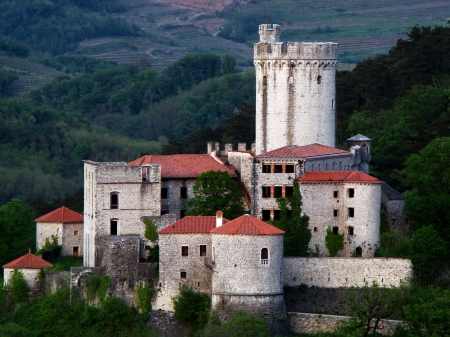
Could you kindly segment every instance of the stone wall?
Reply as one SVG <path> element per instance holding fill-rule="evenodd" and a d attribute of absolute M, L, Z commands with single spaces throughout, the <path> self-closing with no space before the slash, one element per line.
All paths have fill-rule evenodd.
<path fill-rule="evenodd" d="M 159 283 L 157 289 L 154 308 L 169 311 L 173 311 L 172 297 L 177 295 L 181 286 L 185 284 L 190 286 L 194 290 L 203 292 L 211 295 L 211 271 L 205 264 L 205 260 L 210 263 L 211 259 L 211 235 L 208 233 L 194 233 L 190 234 L 159 234 L 160 257 L 159 272 Z M 200 256 L 200 245 L 206 245 L 206 256 Z M 182 257 L 182 246 L 186 246 L 188 255 Z"/>
<path fill-rule="evenodd" d="M 75 255 L 74 247 L 78 247 L 78 256 L 83 256 L 83 240 L 84 234 L 83 227 L 83 223 L 68 223 L 63 225 L 63 230 L 61 235 L 62 237 L 62 243 L 61 256 L 70 256 Z"/>
<path fill-rule="evenodd" d="M 172 214 L 176 216 L 176 220 L 179 220 L 187 209 L 187 200 L 191 199 L 194 196 L 193 191 L 193 186 L 197 179 L 163 179 L 161 183 L 161 188 L 166 189 L 167 193 L 167 198 L 161 199 L 161 214 Z M 186 197 L 184 198 L 181 197 L 181 190 L 182 188 L 186 189 Z"/>
<path fill-rule="evenodd" d="M 311 230 L 312 236 L 309 246 L 312 251 L 316 251 L 318 246 L 320 254 L 327 256 L 328 252 L 325 246 L 326 227 L 337 227 L 339 234 L 345 233 L 344 242 L 344 247 L 337 255 L 350 257 L 355 254 L 357 246 L 361 248 L 361 253 L 362 257 L 373 257 L 375 249 L 379 246 L 380 206 L 380 197 L 381 189 L 379 184 L 372 184 L 352 183 L 348 183 L 325 183 L 321 184 L 307 183 L 301 183 L 300 188 L 303 203 L 302 206 L 302 212 L 309 216 L 309 226 Z M 353 198 L 349 193 L 349 189 L 353 189 L 354 193 Z M 349 213 L 352 208 L 353 216 Z"/>
<path fill-rule="evenodd" d="M 46 296 L 48 296 L 54 293 L 60 288 L 70 287 L 71 275 L 72 274 L 68 271 L 63 271 L 59 272 L 46 272 L 45 275 L 45 292 Z"/>
<path fill-rule="evenodd" d="M 316 334 L 320 332 L 332 332 L 338 328 L 342 321 L 346 321 L 351 318 L 347 316 L 338 316 L 317 314 L 301 313 L 293 313 L 289 312 L 289 323 L 291 332 L 295 333 Z M 379 328 L 378 332 L 384 335 L 392 335 L 396 326 L 404 325 L 404 322 L 393 320 L 381 320 L 379 324 Z"/>
<path fill-rule="evenodd" d="M 228 153 L 228 162 L 235 168 L 239 175 L 239 180 L 245 187 L 250 196 L 252 195 L 252 170 L 253 156 L 250 152 L 244 151 L 233 151 Z"/>
<path fill-rule="evenodd" d="M 284 285 L 295 287 L 305 284 L 309 286 L 314 286 L 328 288 L 353 287 L 361 287 L 368 283 L 369 285 L 375 282 L 381 286 L 392 287 L 397 287 L 409 281 L 412 276 L 412 266 L 411 261 L 406 259 L 386 258 L 341 258 L 337 257 L 331 258 L 311 258 L 292 257 L 283 259 L 284 281 Z"/>
<path fill-rule="evenodd" d="M 58 244 L 61 245 L 63 241 L 62 235 L 63 231 L 63 224 L 61 223 L 49 223 L 37 222 L 36 225 L 36 246 L 37 250 L 41 249 L 45 244 L 47 237 L 50 241 L 52 235 L 58 235 Z"/>
<path fill-rule="evenodd" d="M 41 284 L 40 269 L 17 269 L 23 274 L 24 278 L 27 283 L 28 287 L 32 290 L 39 288 Z M 6 285 L 9 281 L 12 276 L 15 269 L 13 268 L 4 268 L 4 275 L 3 284 Z"/>

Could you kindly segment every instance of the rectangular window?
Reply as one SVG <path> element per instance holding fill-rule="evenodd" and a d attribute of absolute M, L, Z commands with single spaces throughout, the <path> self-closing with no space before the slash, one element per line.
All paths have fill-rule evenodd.
<path fill-rule="evenodd" d="M 338 217 L 339 213 L 339 211 L 335 209 L 334 211 L 333 209 L 333 215 L 334 217 Z"/>
<path fill-rule="evenodd" d="M 206 256 L 206 247 L 208 246 L 204 245 L 200 245 L 200 256 Z"/>
<path fill-rule="evenodd" d="M 280 219 L 281 211 L 279 210 L 274 210 L 274 220 L 278 220 Z"/>
<path fill-rule="evenodd" d="M 74 237 L 75 236 L 79 235 L 79 231 L 77 230 L 76 229 L 73 233 Z"/>
<path fill-rule="evenodd" d="M 170 213 L 166 210 L 161 210 L 161 215 L 165 215 Z"/>
<path fill-rule="evenodd" d="M 166 188 L 161 188 L 161 199 L 168 199 L 168 189 Z"/>
<path fill-rule="evenodd" d="M 180 247 L 182 248 L 181 250 L 182 256 L 188 256 L 188 246 L 184 246 Z"/>
<path fill-rule="evenodd" d="M 286 165 L 285 173 L 294 173 L 294 165 Z"/>
<path fill-rule="evenodd" d="M 354 235 L 354 227 L 349 226 L 348 229 L 348 235 Z"/>
<path fill-rule="evenodd" d="M 334 198 L 338 198 L 339 196 L 339 191 L 333 191 L 333 196 Z"/>
<path fill-rule="evenodd" d="M 334 235 L 338 234 L 338 227 L 333 227 L 333 234 L 336 234 Z"/>
<path fill-rule="evenodd" d="M 282 187 L 280 186 L 275 186 L 274 189 L 274 196 L 275 198 L 279 198 L 282 197 Z"/>
<path fill-rule="evenodd" d="M 270 198 L 270 186 L 263 186 L 262 189 L 262 198 Z"/>
<path fill-rule="evenodd" d="M 118 221 L 116 220 L 111 220 L 110 223 L 110 235 L 117 235 L 118 233 Z"/>
<path fill-rule="evenodd" d="M 348 191 L 348 197 L 350 198 L 354 198 L 354 196 L 355 190 L 353 188 L 349 188 Z"/>
<path fill-rule="evenodd" d="M 262 210 L 262 220 L 264 221 L 268 221 L 272 220 L 270 218 L 270 210 Z"/>
<path fill-rule="evenodd" d="M 111 194 L 110 207 L 112 209 L 118 209 L 118 194 Z"/>
<path fill-rule="evenodd" d="M 185 216 L 185 212 L 186 214 L 187 210 L 180 210 L 180 219 L 184 218 Z"/>
<path fill-rule="evenodd" d="M 348 208 L 348 217 L 354 217 L 354 208 Z"/>
<path fill-rule="evenodd" d="M 274 165 L 274 173 L 282 173 L 282 165 Z"/>
<path fill-rule="evenodd" d="M 180 278 L 182 279 L 186 279 L 187 275 L 186 271 L 181 271 L 180 274 Z"/>
<path fill-rule="evenodd" d="M 79 247 L 73 247 L 73 256 L 79 256 Z"/>
<path fill-rule="evenodd" d="M 180 190 L 180 198 L 182 199 L 186 199 L 187 197 L 187 187 L 181 187 Z"/>
<path fill-rule="evenodd" d="M 271 173 L 271 165 L 263 165 L 262 168 L 262 172 L 265 173 Z"/>
<path fill-rule="evenodd" d="M 316 232 L 318 232 L 318 227 L 314 227 L 313 231 Z"/>
<path fill-rule="evenodd" d="M 293 190 L 294 192 L 293 186 L 286 186 L 285 189 L 285 197 L 291 197 L 293 194 Z"/>

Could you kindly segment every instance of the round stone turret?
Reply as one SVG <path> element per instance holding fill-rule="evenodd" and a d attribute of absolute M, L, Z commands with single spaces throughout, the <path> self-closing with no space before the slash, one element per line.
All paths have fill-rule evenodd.
<path fill-rule="evenodd" d="M 335 147 L 335 77 L 337 62 L 337 43 L 327 42 L 280 42 L 280 25 L 259 25 L 260 41 L 254 45 L 254 62 L 256 77 L 256 155 L 286 146 L 293 145 L 302 146 L 317 143 L 331 147 Z"/>

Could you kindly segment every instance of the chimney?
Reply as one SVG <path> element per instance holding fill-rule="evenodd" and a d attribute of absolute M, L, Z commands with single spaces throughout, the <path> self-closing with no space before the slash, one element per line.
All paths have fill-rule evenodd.
<path fill-rule="evenodd" d="M 223 222 L 223 212 L 221 211 L 217 211 L 216 214 L 216 228 L 222 226 Z"/>

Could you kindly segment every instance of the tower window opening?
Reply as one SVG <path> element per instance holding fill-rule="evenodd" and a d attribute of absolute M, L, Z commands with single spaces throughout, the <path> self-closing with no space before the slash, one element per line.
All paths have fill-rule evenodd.
<path fill-rule="evenodd" d="M 168 199 L 168 189 L 166 188 L 161 188 L 161 199 Z"/>
<path fill-rule="evenodd" d="M 354 227 L 350 226 L 348 228 L 348 235 L 354 235 Z"/>
<path fill-rule="evenodd" d="M 331 104 L 332 102 L 331 106 L 332 104 L 332 109 L 335 109 L 335 101 L 333 98 Z"/>
<path fill-rule="evenodd" d="M 111 193 L 110 198 L 110 209 L 118 209 L 119 202 L 119 198 L 117 193 Z"/>
<path fill-rule="evenodd" d="M 261 264 L 263 265 L 267 265 L 269 261 L 269 253 L 267 248 L 262 248 L 261 251 Z"/>
<path fill-rule="evenodd" d="M 270 221 L 270 210 L 262 210 L 262 220 L 265 221 Z"/>
<path fill-rule="evenodd" d="M 362 255 L 362 249 L 361 247 L 357 247 L 355 250 L 355 255 L 359 257 L 363 256 Z"/>
<path fill-rule="evenodd" d="M 207 246 L 205 245 L 200 245 L 200 256 L 206 256 L 206 252 Z"/>
<path fill-rule="evenodd" d="M 294 173 L 294 165 L 286 165 L 285 168 L 285 173 Z"/>
<path fill-rule="evenodd" d="M 353 188 L 349 188 L 348 191 L 348 197 L 350 198 L 354 198 L 355 190 Z"/>
<path fill-rule="evenodd" d="M 333 234 L 337 235 L 339 233 L 338 229 L 339 228 L 335 226 L 334 228 L 333 226 Z"/>
<path fill-rule="evenodd" d="M 318 227 L 314 227 L 313 231 L 316 232 L 318 232 Z"/>
<path fill-rule="evenodd" d="M 187 278 L 187 274 L 186 271 L 181 271 L 180 274 L 180 278 L 182 279 L 186 279 Z"/>
<path fill-rule="evenodd" d="M 333 215 L 334 217 L 338 217 L 339 213 L 339 210 L 335 209 L 333 211 Z"/>
<path fill-rule="evenodd" d="M 294 190 L 293 186 L 286 186 L 285 189 L 285 197 L 291 197 L 293 194 Z"/>
<path fill-rule="evenodd" d="M 265 173 L 271 173 L 271 165 L 263 165 L 262 168 L 262 172 Z"/>
<path fill-rule="evenodd" d="M 318 76 L 317 78 L 317 82 L 318 84 L 322 84 L 322 76 Z"/>
<path fill-rule="evenodd" d="M 111 220 L 110 223 L 110 235 L 117 235 L 118 233 L 118 221 L 116 220 Z"/>
<path fill-rule="evenodd" d="M 274 173 L 282 173 L 282 165 L 274 165 Z"/>
<path fill-rule="evenodd" d="M 279 210 L 274 210 L 274 220 L 280 220 L 281 216 L 281 211 Z"/>
<path fill-rule="evenodd" d="M 282 197 L 282 186 L 275 186 L 274 189 L 274 196 L 275 198 L 279 198 Z"/>
<path fill-rule="evenodd" d="M 334 198 L 338 198 L 339 196 L 339 191 L 333 191 L 333 196 Z"/>
<path fill-rule="evenodd" d="M 348 217 L 354 217 L 354 208 L 348 208 Z"/>
<path fill-rule="evenodd" d="M 181 187 L 180 190 L 180 198 L 182 199 L 186 199 L 187 197 L 187 187 Z"/>
<path fill-rule="evenodd" d="M 73 256 L 79 256 L 79 247 L 75 246 L 73 248 Z"/>
<path fill-rule="evenodd" d="M 270 186 L 263 186 L 262 189 L 262 198 L 270 198 Z"/>
<path fill-rule="evenodd" d="M 187 257 L 188 255 L 188 250 L 189 252 L 188 246 L 182 246 L 181 249 L 181 254 L 183 257 Z"/>

